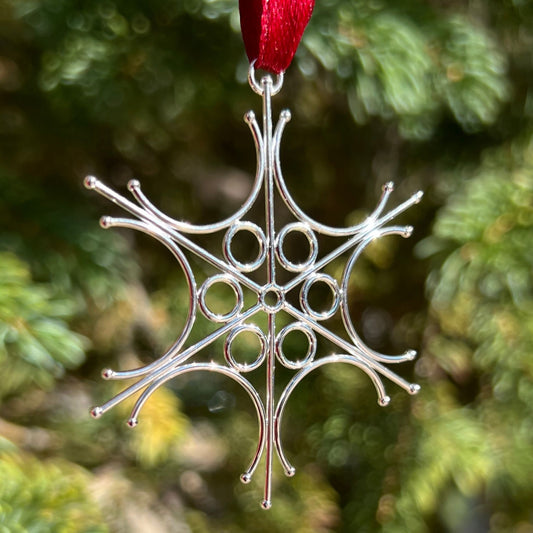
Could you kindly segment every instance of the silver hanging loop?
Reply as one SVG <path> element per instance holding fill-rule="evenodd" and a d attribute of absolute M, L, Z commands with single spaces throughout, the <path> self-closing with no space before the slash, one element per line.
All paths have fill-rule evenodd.
<path fill-rule="evenodd" d="M 272 80 L 272 78 L 269 74 L 261 78 L 260 82 L 257 81 L 255 74 L 255 60 L 251 62 L 248 73 L 248 81 L 253 91 L 260 96 L 264 96 L 264 84 L 267 83 L 267 80 Z M 276 83 L 272 83 L 271 96 L 278 94 L 282 88 L 284 79 L 284 73 L 282 72 L 276 76 Z"/>

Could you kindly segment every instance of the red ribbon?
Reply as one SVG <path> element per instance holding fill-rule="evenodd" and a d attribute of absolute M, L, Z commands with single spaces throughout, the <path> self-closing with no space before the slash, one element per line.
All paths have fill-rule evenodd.
<path fill-rule="evenodd" d="M 285 71 L 291 62 L 313 10 L 315 0 L 239 0 L 241 28 L 246 51 L 250 62 L 255 61 L 255 68 L 259 68 L 278 74 Z"/>

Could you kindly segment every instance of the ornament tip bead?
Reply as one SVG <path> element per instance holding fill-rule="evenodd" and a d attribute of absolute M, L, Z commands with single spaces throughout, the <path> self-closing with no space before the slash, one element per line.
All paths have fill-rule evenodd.
<path fill-rule="evenodd" d="M 394 190 L 394 183 L 393 181 L 389 181 L 383 185 L 383 191 L 386 192 L 393 192 Z"/>
<path fill-rule="evenodd" d="M 102 408 L 97 406 L 98 407 L 95 407 L 90 410 L 90 414 L 93 418 L 97 419 L 98 418 L 103 414 L 103 410 Z"/>
<path fill-rule="evenodd" d="M 284 111 L 283 109 L 280 115 L 282 120 L 283 120 L 286 122 L 290 121 L 292 116 L 290 110 L 286 109 Z"/>
<path fill-rule="evenodd" d="M 288 477 L 292 477 L 294 476 L 296 471 L 294 467 L 291 467 L 285 471 L 286 476 Z"/>
<path fill-rule="evenodd" d="M 100 226 L 104 229 L 106 229 L 110 227 L 112 222 L 112 217 L 108 216 L 104 216 L 100 218 Z"/>
<path fill-rule="evenodd" d="M 403 236 L 406 238 L 410 237 L 412 234 L 414 230 L 414 227 L 412 226 L 406 226 L 403 232 Z"/>
<path fill-rule="evenodd" d="M 95 189 L 96 186 L 98 182 L 97 178 L 93 176 L 90 175 L 85 177 L 84 181 L 84 185 L 87 189 L 91 190 Z"/>
<path fill-rule="evenodd" d="M 270 500 L 263 500 L 261 503 L 261 507 L 266 510 L 270 509 L 272 505 Z"/>
<path fill-rule="evenodd" d="M 136 418 L 132 417 L 127 421 L 127 425 L 131 428 L 137 427 L 138 421 Z"/>
<path fill-rule="evenodd" d="M 415 350 L 410 349 L 405 352 L 406 359 L 409 360 L 413 360 L 415 359 L 417 355 L 417 351 Z"/>
<path fill-rule="evenodd" d="M 108 380 L 113 378 L 115 374 L 115 372 L 111 369 L 107 368 L 103 370 L 102 370 L 101 374 L 103 379 Z"/>
<path fill-rule="evenodd" d="M 251 474 L 248 472 L 245 473 L 240 476 L 240 478 L 242 483 L 247 484 L 251 481 Z"/>
<path fill-rule="evenodd" d="M 421 389 L 420 385 L 416 384 L 411 384 L 409 387 L 409 393 L 413 395 L 417 394 L 420 390 Z"/>
<path fill-rule="evenodd" d="M 379 398 L 378 403 L 379 405 L 383 407 L 386 406 L 390 403 L 391 399 L 389 396 L 385 396 L 381 398 Z"/>
<path fill-rule="evenodd" d="M 130 192 L 132 192 L 135 190 L 140 188 L 140 182 L 136 179 L 132 179 L 128 181 L 127 187 Z"/>

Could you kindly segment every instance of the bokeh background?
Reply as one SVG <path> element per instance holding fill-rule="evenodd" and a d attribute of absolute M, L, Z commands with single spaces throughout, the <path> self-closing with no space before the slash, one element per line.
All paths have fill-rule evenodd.
<path fill-rule="evenodd" d="M 391 405 L 381 409 L 367 376 L 347 365 L 321 369 L 303 381 L 287 408 L 283 436 L 287 453 L 298 469 L 295 478 L 286 479 L 276 462 L 273 509 L 262 512 L 262 466 L 249 486 L 238 479 L 254 448 L 257 430 L 253 407 L 237 385 L 211 374 L 176 380 L 151 398 L 135 431 L 125 427 L 130 406 L 120 406 L 95 422 L 87 410 L 120 390 L 99 378 L 102 367 L 131 368 L 159 357 L 182 329 L 187 306 L 183 274 L 163 247 L 133 232 L 100 229 L 99 215 L 120 213 L 115 206 L 82 188 L 82 177 L 92 173 L 125 194 L 128 179 L 139 178 L 152 201 L 170 215 L 204 224 L 232 213 L 248 193 L 255 168 L 253 142 L 241 116 L 250 108 L 260 112 L 260 101 L 246 84 L 247 64 L 239 31 L 237 0 L 0 0 L 0 532 L 44 532 L 240 532 L 533 533 L 533 3 L 526 0 L 320 0 L 274 108 L 290 107 L 294 116 L 284 135 L 281 153 L 286 183 L 301 206 L 317 220 L 343 226 L 362 219 L 376 204 L 383 182 L 396 181 L 393 206 L 423 188 L 424 201 L 401 216 L 400 222 L 416 226 L 412 239 L 386 238 L 369 247 L 350 278 L 350 304 L 356 326 L 369 346 L 389 354 L 417 348 L 418 360 L 395 368 L 406 378 L 421 383 L 422 391 L 414 398 L 388 382 Z M 212 305 L 225 307 L 228 295 L 214 293 Z M 220 358 L 220 342 L 201 357 Z M 292 349 L 305 351 L 295 338 Z"/>

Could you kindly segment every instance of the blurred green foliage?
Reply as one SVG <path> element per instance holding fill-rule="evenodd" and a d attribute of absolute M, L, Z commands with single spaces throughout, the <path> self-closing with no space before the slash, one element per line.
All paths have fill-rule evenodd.
<path fill-rule="evenodd" d="M 406 138 L 427 138 L 433 134 L 443 114 L 450 113 L 462 128 L 469 132 L 478 130 L 494 122 L 503 103 L 508 97 L 509 89 L 506 76 L 506 61 L 486 29 L 475 25 L 460 10 L 443 13 L 421 3 L 414 9 L 400 5 L 396 2 L 344 2 L 340 0 L 319 4 L 311 27 L 304 41 L 308 50 L 327 70 L 336 73 L 341 89 L 347 93 L 352 114 L 357 122 L 366 122 L 372 117 L 394 118 L 398 121 L 401 134 Z M 325 18 L 331 19 L 324 25 Z"/>
<path fill-rule="evenodd" d="M 14 533 L 32 531 L 37 533 L 54 531 L 94 533 L 105 533 L 109 530 L 102 520 L 101 514 L 91 500 L 87 488 L 90 479 L 89 474 L 71 463 L 59 460 L 49 461 L 41 461 L 33 457 L 15 450 L 3 450 L 0 454 L 0 473 L 2 480 L 0 491 L 0 531 L 7 533 Z"/>
<path fill-rule="evenodd" d="M 73 532 L 286 532 L 533 533 L 533 358 L 533 91 L 533 3 L 515 0 L 425 2 L 421 0 L 319 0 L 281 94 L 274 101 L 276 108 L 292 107 L 294 118 L 283 139 L 282 158 L 287 185 L 301 206 L 314 217 L 335 226 L 355 222 L 374 206 L 382 183 L 394 178 L 398 202 L 419 188 L 426 190 L 424 202 L 402 217 L 417 229 L 410 242 L 385 239 L 368 248 L 350 279 L 350 305 L 358 331 L 372 347 L 391 354 L 418 347 L 419 361 L 399 371 L 422 384 L 422 392 L 413 399 L 389 384 L 392 405 L 385 410 L 377 406 L 367 376 L 346 365 L 328 367 L 304 380 L 287 407 L 282 439 L 298 473 L 288 481 L 277 468 L 272 511 L 259 510 L 260 480 L 244 486 L 237 481 L 256 443 L 257 423 L 246 393 L 219 376 L 200 375 L 170 383 L 147 403 L 140 425 L 133 432 L 124 426 L 128 405 L 92 422 L 87 409 L 115 391 L 98 377 L 101 367 L 132 368 L 157 358 L 180 332 L 187 312 L 187 288 L 174 260 L 146 238 L 126 232 L 104 232 L 97 225 L 98 216 L 116 208 L 86 194 L 80 183 L 85 174 L 96 174 L 121 191 L 136 176 L 153 202 L 170 215 L 199 222 L 215 221 L 234 211 L 249 189 L 256 158 L 242 114 L 261 105 L 246 83 L 247 63 L 239 34 L 238 0 L 0 0 L 0 531 Z M 211 330 L 209 322 L 199 319 L 191 338 L 198 339 Z M 243 338 L 238 353 L 257 350 L 254 340 Z M 214 293 L 213 307 L 232 305 L 226 295 Z M 301 339 L 291 338 L 285 349 L 297 353 Z M 222 343 L 214 343 L 208 357 L 220 356 Z M 250 375 L 255 386 L 262 388 L 262 376 Z M 342 261 L 329 267 L 333 275 L 343 268 Z M 198 263 L 200 278 L 211 273 Z M 278 384 L 291 377 L 281 369 Z"/>
<path fill-rule="evenodd" d="M 65 368 L 79 366 L 84 357 L 84 339 L 79 335 L 69 330 L 65 320 L 72 317 L 71 302 L 54 298 L 50 287 L 42 284 L 37 284 L 32 281 L 28 267 L 14 255 L 8 252 L 1 252 L 0 257 L 2 268 L 0 275 L 0 362 L 4 377 L 0 392 L 2 396 L 15 393 L 20 393 L 27 387 L 36 385 L 48 388 L 52 386 L 54 378 L 63 374 Z"/>

